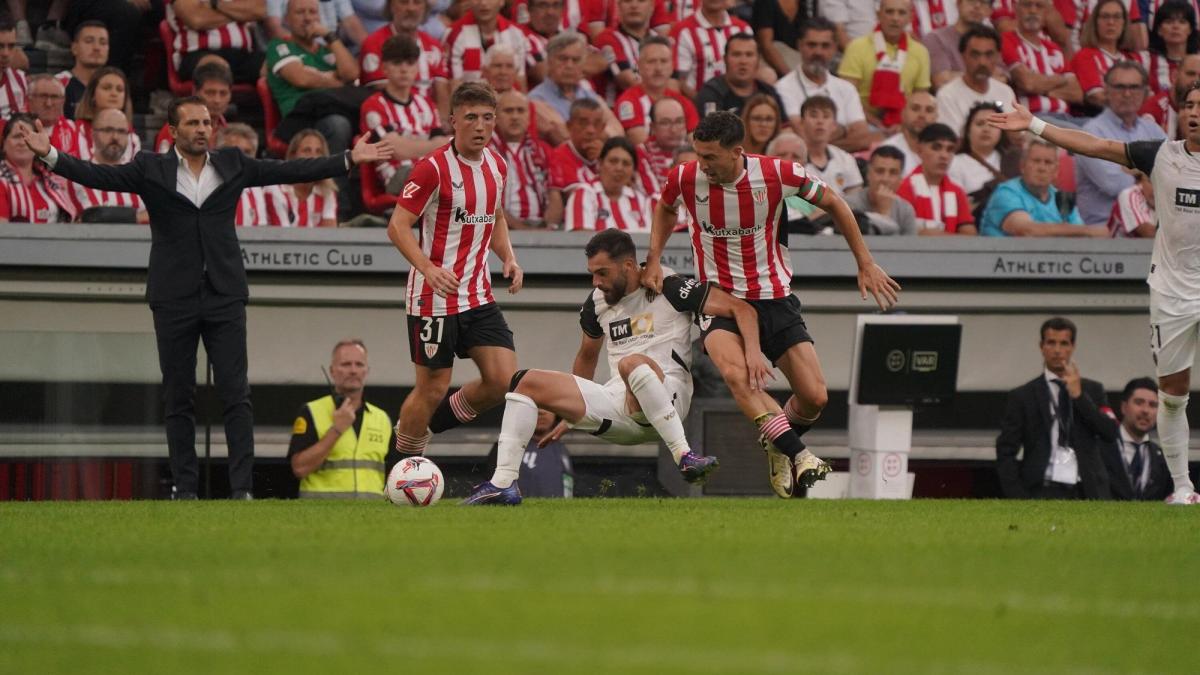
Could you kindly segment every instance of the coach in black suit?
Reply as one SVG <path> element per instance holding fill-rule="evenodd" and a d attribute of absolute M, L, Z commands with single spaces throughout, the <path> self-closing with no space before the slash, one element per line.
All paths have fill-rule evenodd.
<path fill-rule="evenodd" d="M 1099 409 L 1105 405 L 1105 391 L 1100 383 L 1082 378 L 1072 359 L 1077 328 L 1068 319 L 1055 317 L 1042 324 L 1040 345 L 1044 362 L 1044 373 L 1009 393 L 1000 433 L 996 441 L 997 469 L 1005 496 L 1012 498 L 1085 499 L 1111 499 L 1107 473 L 1100 454 L 1100 444 L 1115 442 L 1118 431 L 1118 423 Z M 1016 456 L 1023 447 L 1024 455 L 1020 461 Z"/>
<path fill-rule="evenodd" d="M 1109 478 L 1110 486 L 1114 499 L 1163 501 L 1173 491 L 1173 481 L 1161 447 L 1148 437 L 1156 424 L 1158 403 L 1157 384 L 1152 378 L 1137 378 L 1130 381 L 1123 390 L 1120 408 L 1121 422 L 1116 442 L 1102 444 L 1101 453 Z"/>
<path fill-rule="evenodd" d="M 348 174 L 354 164 L 379 160 L 390 154 L 388 149 L 361 142 L 351 151 L 330 157 L 283 162 L 254 160 L 233 147 L 209 151 L 213 130 L 208 110 L 202 98 L 189 97 L 173 101 L 167 113 L 175 149 L 162 154 L 141 152 L 128 164 L 113 166 L 94 165 L 55 150 L 39 121 L 36 130 L 23 123 L 15 133 L 57 174 L 91 188 L 140 194 L 149 214 L 152 238 L 146 295 L 153 314 L 164 391 L 166 431 L 176 499 L 196 499 L 198 489 L 194 405 L 197 342 L 202 339 L 214 369 L 216 388 L 223 404 L 233 498 L 252 499 L 253 421 L 247 374 L 246 324 L 247 280 L 235 227 L 235 214 L 242 191 L 246 187 L 307 182 Z"/>

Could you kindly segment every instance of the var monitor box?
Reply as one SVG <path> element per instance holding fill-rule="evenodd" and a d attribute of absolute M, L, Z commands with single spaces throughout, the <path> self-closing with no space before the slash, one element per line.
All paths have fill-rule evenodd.
<path fill-rule="evenodd" d="M 857 387 L 857 403 L 863 405 L 900 406 L 933 405 L 949 402 L 955 393 L 962 325 L 958 324 L 917 324 L 867 323 L 863 328 Z"/>

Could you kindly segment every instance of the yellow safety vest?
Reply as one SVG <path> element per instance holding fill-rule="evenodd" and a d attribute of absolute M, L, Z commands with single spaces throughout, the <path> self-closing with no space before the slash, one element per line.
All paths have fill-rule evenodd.
<path fill-rule="evenodd" d="M 345 431 L 334 445 L 323 464 L 316 470 L 304 477 L 300 484 L 300 498 L 379 498 L 383 493 L 385 481 L 385 459 L 393 423 L 387 414 L 372 404 L 365 403 L 364 417 L 360 433 L 356 433 L 353 427 Z M 332 395 L 307 403 L 318 440 L 333 426 L 334 401 Z"/>

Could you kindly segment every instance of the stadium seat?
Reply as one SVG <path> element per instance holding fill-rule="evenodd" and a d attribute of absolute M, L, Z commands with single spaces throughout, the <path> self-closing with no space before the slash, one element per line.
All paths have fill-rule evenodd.
<path fill-rule="evenodd" d="M 361 164 L 360 170 L 361 194 L 364 208 L 369 212 L 376 215 L 382 215 L 389 209 L 394 207 L 397 199 L 395 195 L 388 194 L 385 189 L 379 182 L 379 177 L 372 164 Z"/>
<path fill-rule="evenodd" d="M 1058 172 L 1056 187 L 1062 191 L 1074 193 L 1076 190 L 1076 176 L 1073 155 L 1065 151 L 1060 152 Z"/>
<path fill-rule="evenodd" d="M 256 83 L 257 94 L 263 107 L 267 151 L 269 155 L 282 158 L 286 155 L 287 143 L 274 135 L 274 131 L 280 121 L 281 117 L 279 110 L 271 94 L 266 78 L 261 76 Z"/>

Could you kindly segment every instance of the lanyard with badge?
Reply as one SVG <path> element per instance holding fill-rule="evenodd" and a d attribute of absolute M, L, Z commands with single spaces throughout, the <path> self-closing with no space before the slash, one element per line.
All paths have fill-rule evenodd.
<path fill-rule="evenodd" d="M 1061 415 L 1057 400 L 1061 392 L 1065 392 L 1066 383 L 1060 379 L 1057 383 L 1059 390 L 1057 394 L 1048 382 L 1052 395 L 1050 399 L 1051 410 L 1055 420 L 1055 424 L 1058 433 L 1051 450 L 1050 464 L 1051 470 L 1050 481 L 1074 485 L 1077 481 L 1078 473 L 1077 457 L 1074 452 L 1069 446 L 1072 411 L 1068 405 Z"/>

